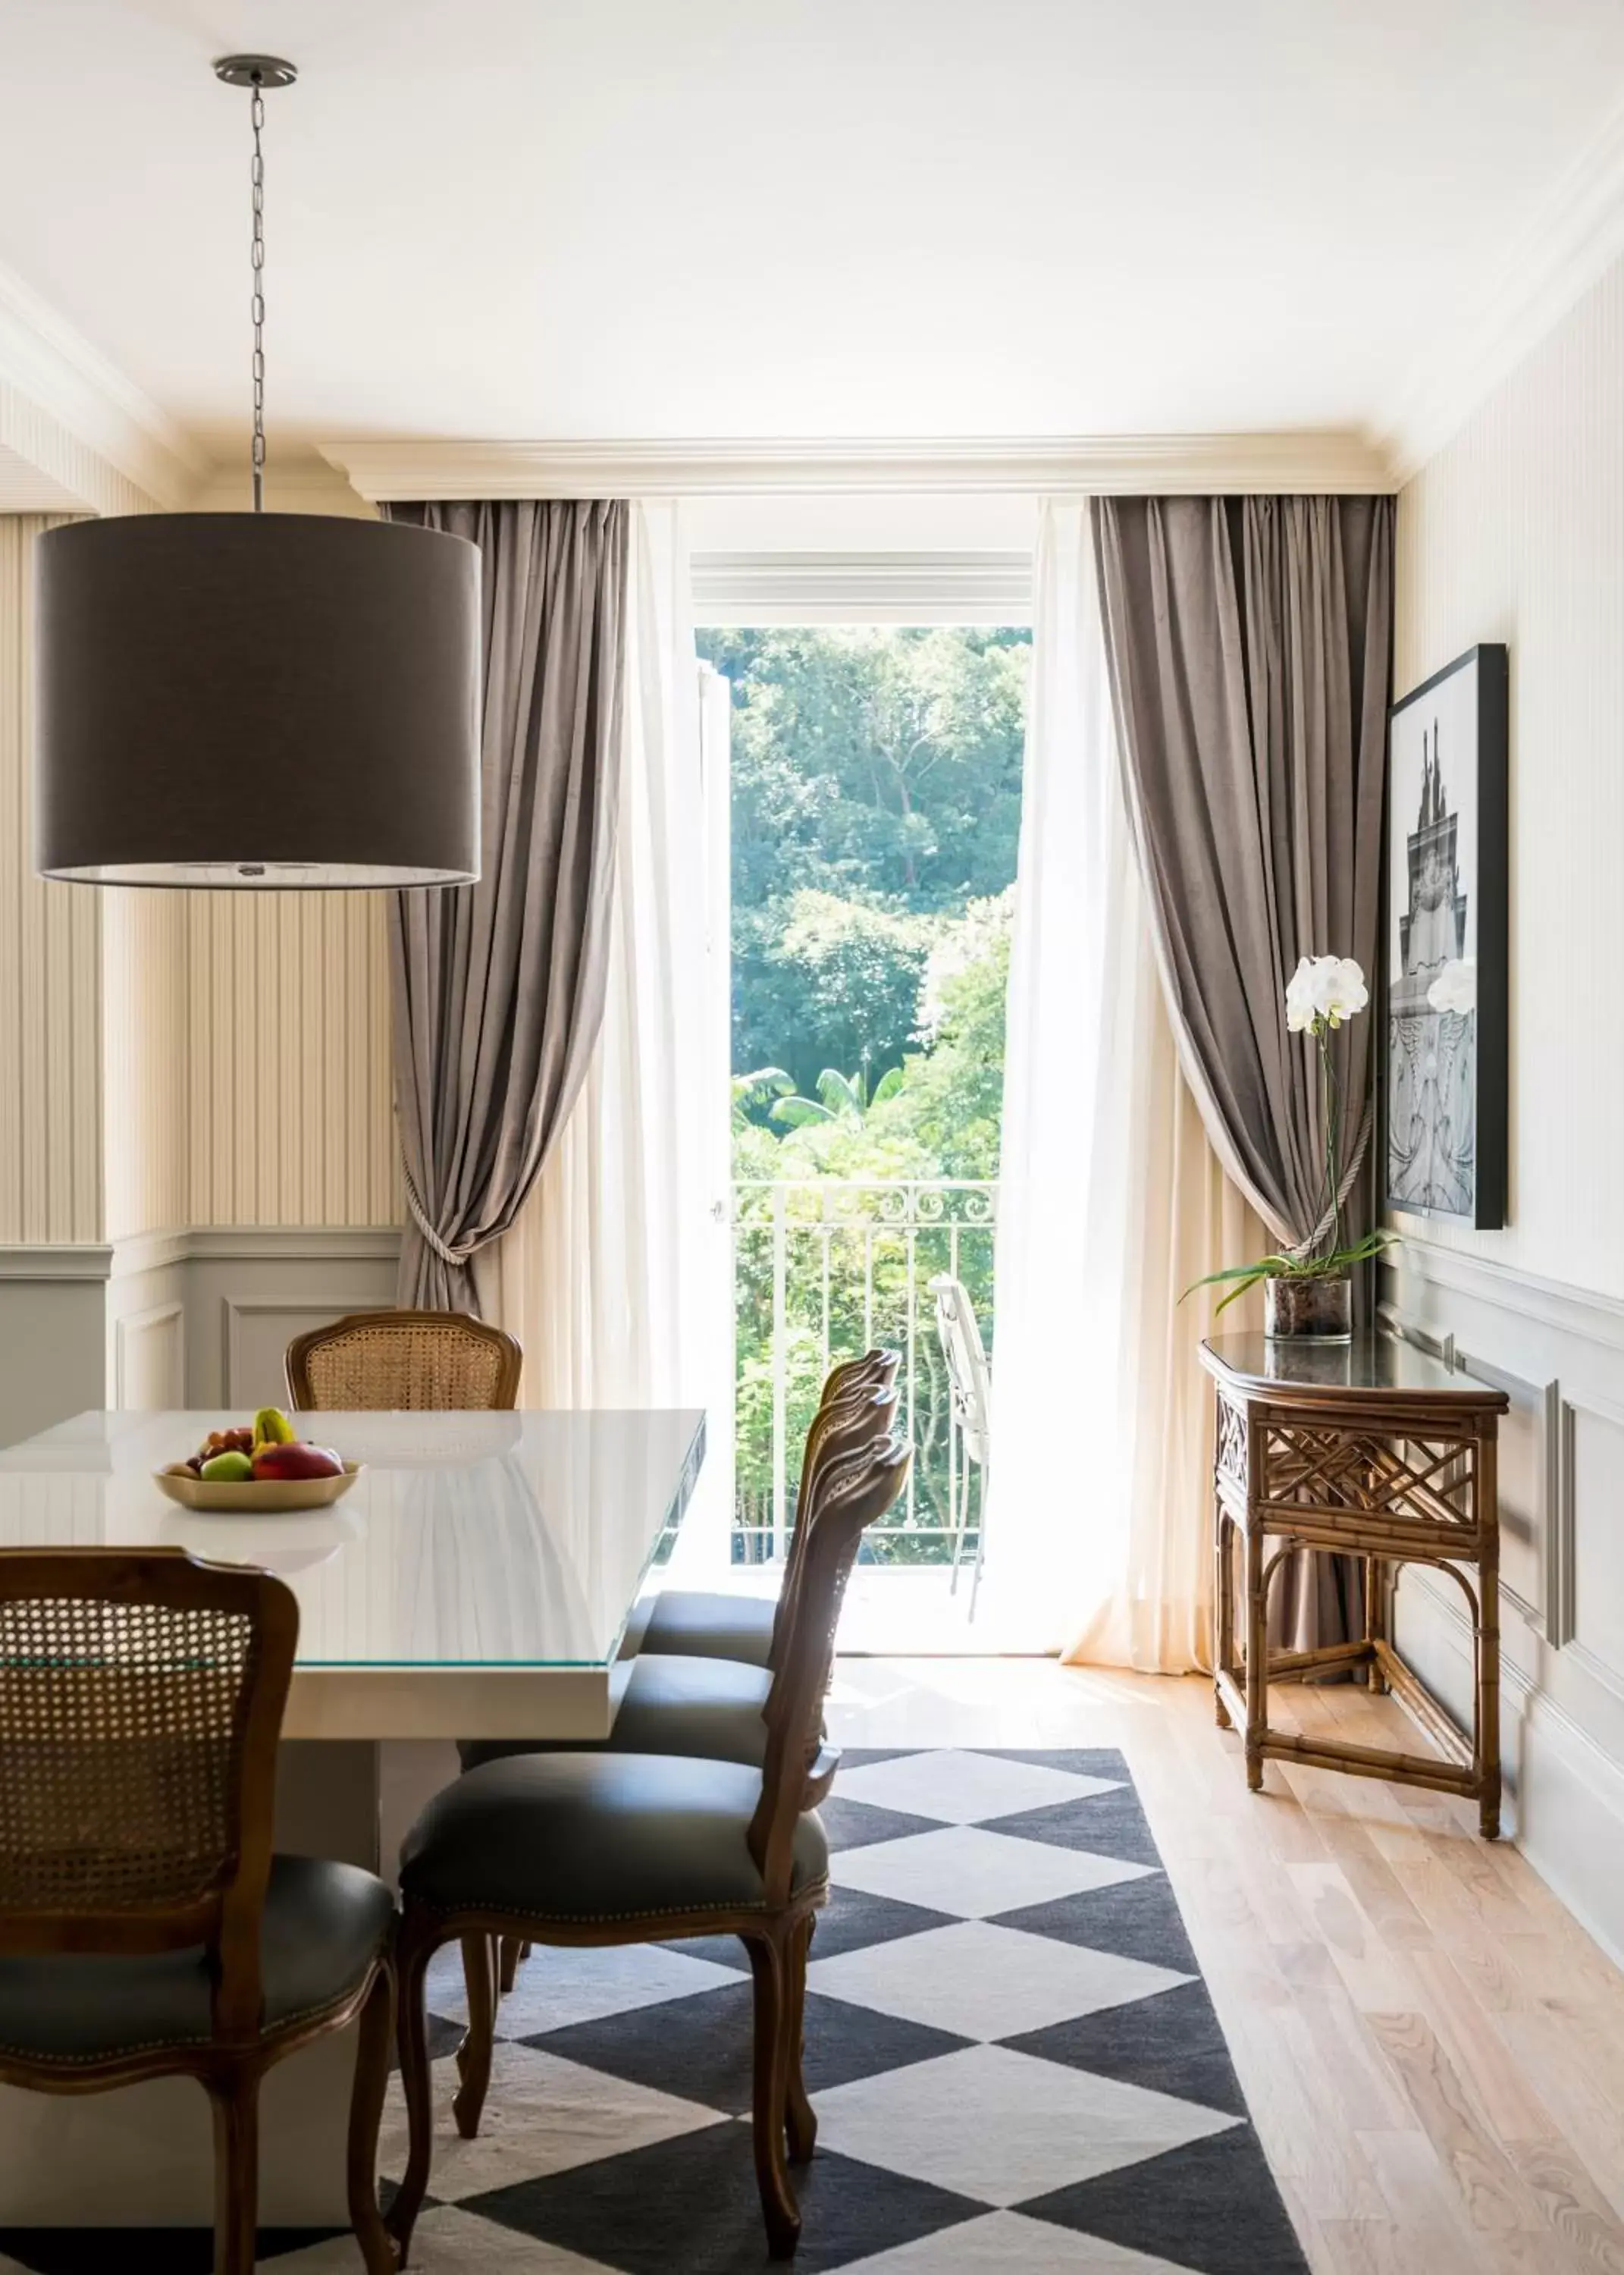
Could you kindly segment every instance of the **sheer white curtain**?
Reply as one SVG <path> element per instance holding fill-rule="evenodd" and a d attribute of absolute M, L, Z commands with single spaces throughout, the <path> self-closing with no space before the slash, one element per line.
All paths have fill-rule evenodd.
<path fill-rule="evenodd" d="M 1046 503 L 1040 511 L 1036 561 L 1034 646 L 1008 1009 L 995 1296 L 993 1492 L 988 1525 L 987 1599 L 1000 1640 L 1062 1650 L 1067 1657 L 1179 1673 L 1208 1663 L 1211 1592 L 1206 1395 L 1195 1350 L 1211 1314 L 1202 1297 L 1179 1306 L 1180 1291 L 1200 1274 L 1250 1253 L 1263 1230 L 1217 1164 L 1179 1069 L 1154 962 L 1122 797 L 1086 508 Z"/>
<path fill-rule="evenodd" d="M 677 507 L 651 503 L 632 507 L 621 819 L 613 934 L 603 1030 L 583 1092 L 512 1233 L 478 1259 L 482 1311 L 520 1337 L 526 1356 L 520 1402 L 529 1407 L 716 1405 L 720 1335 L 729 1331 L 726 1261 L 727 1088 L 706 1013 L 716 985 L 708 927 L 707 838 L 688 562 Z"/>

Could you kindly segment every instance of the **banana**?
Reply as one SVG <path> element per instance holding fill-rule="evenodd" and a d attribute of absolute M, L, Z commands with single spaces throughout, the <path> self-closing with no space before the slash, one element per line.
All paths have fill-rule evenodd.
<path fill-rule="evenodd" d="M 296 1434 L 289 1417 L 282 1410 L 273 1406 L 268 1406 L 255 1412 L 253 1427 L 253 1449 L 256 1453 L 261 1446 L 294 1442 Z"/>

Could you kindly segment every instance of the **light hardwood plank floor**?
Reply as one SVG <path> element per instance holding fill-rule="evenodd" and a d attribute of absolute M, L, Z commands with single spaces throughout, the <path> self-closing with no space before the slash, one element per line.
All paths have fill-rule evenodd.
<path fill-rule="evenodd" d="M 828 1713 L 832 1735 L 850 1745 L 1119 1746 L 1129 1758 L 1266 2150 L 1317 2275 L 1624 2275 L 1624 1978 L 1511 1845 L 1482 1843 L 1469 1805 L 1386 1783 L 1269 1763 L 1264 1795 L 1246 1793 L 1236 1738 L 1216 1729 L 1208 1682 L 1074 1669 L 1039 1660 L 842 1659 Z M 1345 1686 L 1274 1691 L 1271 1711 L 1280 1726 L 1378 1743 L 1416 1743 L 1412 1727 L 1394 1702 Z"/>

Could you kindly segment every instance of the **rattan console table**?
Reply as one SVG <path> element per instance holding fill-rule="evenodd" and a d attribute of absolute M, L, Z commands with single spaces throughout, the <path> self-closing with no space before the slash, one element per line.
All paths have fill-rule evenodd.
<path fill-rule="evenodd" d="M 1478 1802 L 1483 1836 L 1499 1837 L 1499 1807 L 1498 1426 L 1507 1396 L 1398 1341 L 1371 1337 L 1340 1346 L 1239 1334 L 1203 1343 L 1201 1361 L 1215 1380 L 1215 1684 L 1220 1726 L 1242 1728 L 1249 1787 L 1260 1790 L 1269 1757 L 1462 1795 Z M 1425 1562 L 1458 1583 L 1469 1604 L 1476 1647 L 1473 1731 L 1463 1735 L 1396 1653 L 1390 1637 L 1393 1583 L 1401 1563 Z M 1302 1738 L 1269 1727 L 1268 1684 L 1308 1679 L 1338 1669 L 1360 1670 L 1373 1689 L 1391 1689 L 1437 1748 L 1436 1755 L 1399 1753 L 1323 1738 Z M 1300 1651 L 1270 1651 L 1266 1638 L 1270 1582 L 1297 1545 L 1364 1560 L 1363 1635 Z M 1243 1558 L 1243 1632 L 1236 1643 L 1236 1545 Z"/>

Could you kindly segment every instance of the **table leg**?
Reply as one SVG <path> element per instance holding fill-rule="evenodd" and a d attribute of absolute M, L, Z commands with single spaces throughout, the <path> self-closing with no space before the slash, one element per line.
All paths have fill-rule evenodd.
<path fill-rule="evenodd" d="M 1499 1837 L 1502 1779 L 1500 1752 L 1499 1560 L 1496 1443 L 1491 1438 L 1479 1440 L 1477 1483 L 1479 1545 L 1478 1563 L 1479 1599 L 1476 1752 L 1480 1780 L 1480 1833 L 1486 1840 Z"/>
<path fill-rule="evenodd" d="M 1387 1688 L 1373 1648 L 1379 1639 L 1386 1639 L 1386 1566 L 1384 1559 L 1371 1554 L 1363 1561 L 1364 1615 L 1363 1635 L 1371 1653 L 1365 1675 L 1369 1689 L 1379 1696 Z"/>
<path fill-rule="evenodd" d="M 1233 1579 L 1233 1526 L 1220 1500 L 1215 1502 L 1213 1649 L 1215 1671 L 1233 1672 L 1235 1662 Z M 1221 1730 L 1231 1727 L 1231 1717 L 1215 1682 L 1214 1699 L 1217 1725 Z"/>
<path fill-rule="evenodd" d="M 1264 1787 L 1262 1738 L 1267 1722 L 1267 1606 L 1265 1553 L 1266 1540 L 1260 1524 L 1253 1521 L 1245 1527 L 1245 1551 L 1247 1617 L 1246 1688 L 1247 1720 L 1244 1739 L 1248 1788 L 1258 1792 Z"/>

